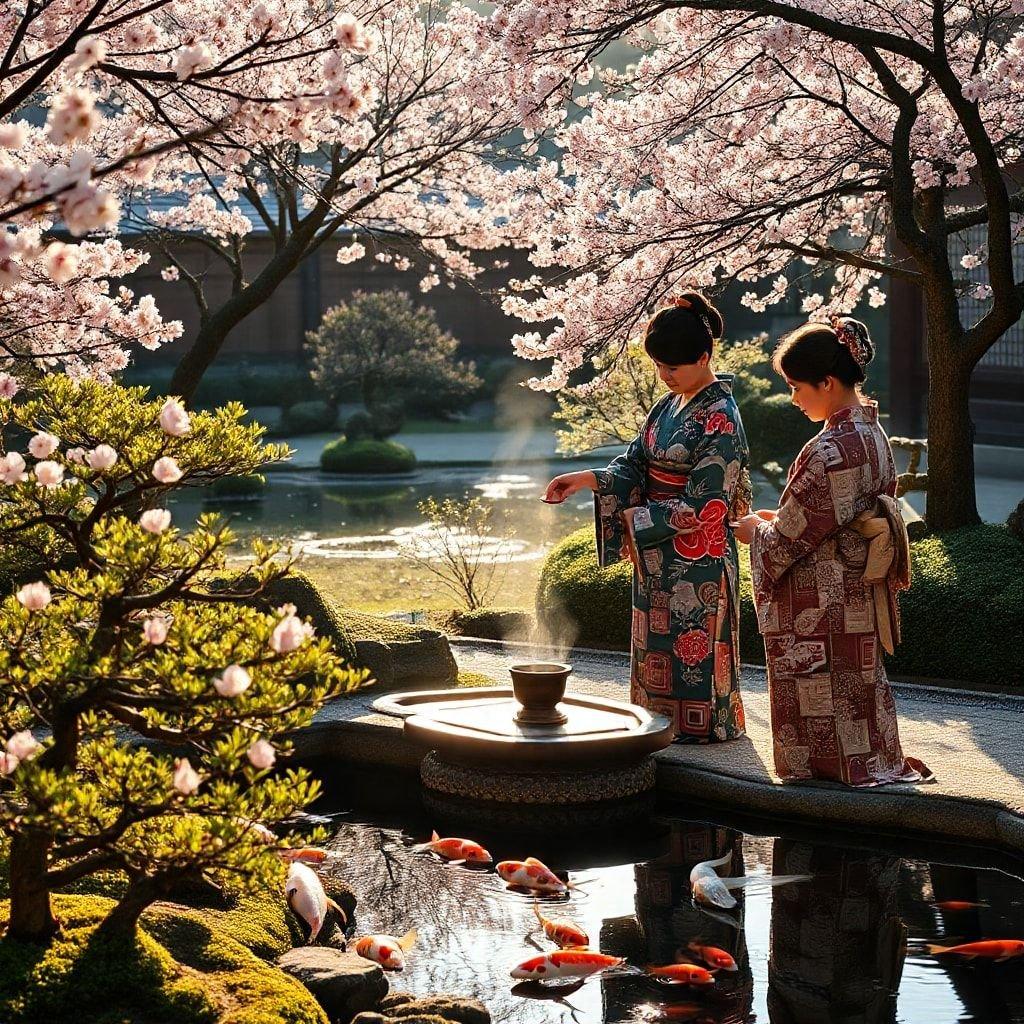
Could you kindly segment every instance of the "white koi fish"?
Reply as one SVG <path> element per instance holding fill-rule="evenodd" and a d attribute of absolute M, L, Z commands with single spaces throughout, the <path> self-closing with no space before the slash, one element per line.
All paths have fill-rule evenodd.
<path fill-rule="evenodd" d="M 810 875 L 750 876 L 719 877 L 716 869 L 731 863 L 733 855 L 731 851 L 717 859 L 700 862 L 691 870 L 690 881 L 693 898 L 697 902 L 725 909 L 733 909 L 737 904 L 737 900 L 730 890 L 741 888 L 753 884 L 759 884 L 773 887 L 810 878 Z"/>
<path fill-rule="evenodd" d="M 540 892 L 559 893 L 566 893 L 571 886 L 556 875 L 540 861 L 532 857 L 528 857 L 523 861 L 502 861 L 496 865 L 495 871 L 507 884 Z"/>
<path fill-rule="evenodd" d="M 417 939 L 417 930 L 413 928 L 400 938 L 387 935 L 372 935 L 360 937 L 354 945 L 355 952 L 362 957 L 377 963 L 386 970 L 401 970 L 405 967 L 404 953 L 411 949 Z"/>
<path fill-rule="evenodd" d="M 511 977 L 518 980 L 543 981 L 584 978 L 607 969 L 621 966 L 624 962 L 623 958 L 611 956 L 587 949 L 573 949 L 571 950 L 560 950 L 541 956 L 528 959 L 511 970 Z"/>
<path fill-rule="evenodd" d="M 285 892 L 289 907 L 310 927 L 309 943 L 313 943 L 322 929 L 329 911 L 333 910 L 343 924 L 347 922 L 346 914 L 336 902 L 327 897 L 319 878 L 313 870 L 299 861 L 294 861 L 290 865 L 285 885 Z"/>

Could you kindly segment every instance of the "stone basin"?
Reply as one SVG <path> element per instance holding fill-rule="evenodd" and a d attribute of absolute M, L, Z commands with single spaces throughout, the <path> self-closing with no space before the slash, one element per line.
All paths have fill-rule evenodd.
<path fill-rule="evenodd" d="M 557 706 L 567 719 L 560 725 L 535 725 L 515 720 L 521 709 L 511 687 L 478 687 L 388 694 L 374 701 L 374 710 L 404 718 L 404 733 L 411 741 L 437 752 L 446 761 L 515 767 L 523 769 L 547 767 L 566 769 L 592 767 L 639 761 L 671 743 L 673 736 L 670 720 L 634 705 L 609 699 L 569 692 Z"/>

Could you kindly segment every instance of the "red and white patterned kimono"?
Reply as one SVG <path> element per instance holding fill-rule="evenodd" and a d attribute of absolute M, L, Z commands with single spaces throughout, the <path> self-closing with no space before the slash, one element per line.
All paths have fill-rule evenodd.
<path fill-rule="evenodd" d="M 750 549 L 754 597 L 766 649 L 776 772 L 784 780 L 818 778 L 859 786 L 922 781 L 931 775 L 921 762 L 902 756 L 894 702 L 881 657 L 879 618 L 891 616 L 885 635 L 899 635 L 895 585 L 867 583 L 868 541 L 856 527 L 886 504 L 892 512 L 896 477 L 889 441 L 879 425 L 876 404 L 839 409 L 806 445 L 790 469 L 776 519 L 757 526 Z"/>

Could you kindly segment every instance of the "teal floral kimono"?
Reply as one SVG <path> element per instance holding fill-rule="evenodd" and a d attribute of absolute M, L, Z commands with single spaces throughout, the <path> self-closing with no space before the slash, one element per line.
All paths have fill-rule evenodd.
<path fill-rule="evenodd" d="M 606 469 L 597 471 L 596 526 L 599 564 L 604 567 L 627 558 L 630 538 L 621 512 L 635 506 L 634 535 L 641 568 L 634 571 L 632 599 L 631 701 L 671 719 L 679 742 L 715 742 L 744 735 L 744 715 L 739 690 L 738 601 L 738 557 L 736 543 L 728 524 L 750 511 L 749 452 L 738 408 L 731 391 L 732 376 L 722 375 L 685 404 L 674 394 L 665 395 L 652 409 L 640 434 Z"/>

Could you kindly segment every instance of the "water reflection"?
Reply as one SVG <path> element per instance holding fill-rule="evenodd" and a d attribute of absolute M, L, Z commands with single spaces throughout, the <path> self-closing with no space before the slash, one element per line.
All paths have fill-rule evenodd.
<path fill-rule="evenodd" d="M 447 834 L 471 835 L 500 860 L 534 855 L 580 886 L 561 901 L 541 900 L 544 915 L 575 921 L 603 953 L 626 957 L 632 972 L 555 986 L 515 984 L 508 974 L 513 965 L 554 947 L 538 933 L 532 898 L 508 890 L 492 871 L 448 866 L 408 848 L 445 824 L 411 800 L 407 781 L 393 794 L 377 774 L 367 792 L 347 787 L 333 805 L 356 808 L 352 819 L 339 827 L 332 844 L 343 856 L 332 866 L 360 895 L 356 934 L 383 931 L 400 934 L 415 925 L 421 936 L 392 987 L 417 993 L 446 992 L 476 996 L 489 1006 L 494 1021 L 515 1024 L 657 1024 L 680 1020 L 704 1024 L 969 1024 L 1024 1024 L 1024 958 L 1001 963 L 938 958 L 927 952 L 928 943 L 1024 937 L 1024 882 L 1014 874 L 905 855 L 902 849 L 857 849 L 836 840 L 762 836 L 676 816 L 656 817 L 645 826 L 567 834 L 459 828 Z M 689 874 L 694 864 L 730 854 L 722 875 L 810 875 L 809 880 L 772 888 L 756 882 L 736 893 L 739 903 L 733 911 L 710 917 L 690 900 Z M 694 941 L 730 952 L 739 970 L 719 973 L 711 990 L 663 986 L 640 974 L 643 967 L 683 959 Z M 947 902 L 984 904 L 961 911 L 940 909 Z"/>
<path fill-rule="evenodd" d="M 898 910 L 899 859 L 893 856 L 874 855 L 779 839 L 774 840 L 773 874 L 807 873 L 813 878 L 797 886 L 781 888 L 773 894 L 771 914 L 771 954 L 768 969 L 768 1008 L 772 1024 L 819 1024 L 823 1021 L 842 1021 L 846 1024 L 892 1024 L 896 1019 L 896 997 L 907 952 L 907 930 Z"/>

